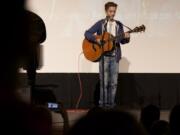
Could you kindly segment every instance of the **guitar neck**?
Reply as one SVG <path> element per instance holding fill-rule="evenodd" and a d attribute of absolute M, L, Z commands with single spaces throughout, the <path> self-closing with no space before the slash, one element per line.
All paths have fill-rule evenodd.
<path fill-rule="evenodd" d="M 144 25 L 139 26 L 141 27 L 137 27 L 133 29 L 126 32 L 127 33 L 133 33 L 142 32 L 143 31 L 144 32 L 146 28 Z M 114 37 L 112 37 L 107 41 L 114 41 L 118 39 L 122 39 L 123 38 L 125 33 L 124 32 Z"/>

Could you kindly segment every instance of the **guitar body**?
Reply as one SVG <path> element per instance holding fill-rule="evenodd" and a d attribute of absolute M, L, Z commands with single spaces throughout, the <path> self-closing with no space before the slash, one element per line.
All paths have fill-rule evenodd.
<path fill-rule="evenodd" d="M 86 39 L 84 39 L 82 48 L 83 50 L 84 56 L 89 60 L 93 62 L 98 62 L 101 57 L 105 53 L 112 51 L 114 48 L 113 42 L 117 39 L 115 38 L 123 37 L 124 35 L 124 33 L 119 34 L 121 35 L 116 35 L 116 37 L 114 37 L 110 34 L 107 32 L 106 32 L 102 35 L 95 35 L 96 39 L 100 39 L 101 41 L 103 38 L 103 45 L 100 45 L 96 43 L 92 43 L 92 42 Z M 134 33 L 141 32 L 146 30 L 146 27 L 144 25 L 140 25 L 142 26 L 136 27 L 133 29 L 126 32 L 128 33 Z"/>
<path fill-rule="evenodd" d="M 102 37 L 104 39 L 103 41 L 105 42 L 104 45 L 100 45 L 96 43 L 94 43 L 86 39 L 84 39 L 82 48 L 83 50 L 84 56 L 89 60 L 93 62 L 95 62 L 99 61 L 99 60 L 103 54 L 109 52 L 113 50 L 114 46 L 113 47 L 113 42 L 109 40 L 111 36 L 110 34 L 106 32 L 105 34 L 104 32 L 104 38 L 101 36 L 103 35 L 98 35 L 94 36 L 97 38 L 95 39 L 100 39 L 101 41 Z"/>

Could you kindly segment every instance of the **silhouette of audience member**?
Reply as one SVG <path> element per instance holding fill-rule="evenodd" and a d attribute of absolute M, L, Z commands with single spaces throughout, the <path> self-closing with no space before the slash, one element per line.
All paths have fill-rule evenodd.
<path fill-rule="evenodd" d="M 1 2 L 2 7 L 0 9 L 2 19 L 0 23 L 1 31 L 0 42 L 1 40 L 0 47 L 0 63 L 1 61 L 0 72 L 0 100 L 8 100 L 8 101 L 16 95 L 16 91 L 18 87 L 18 72 L 20 64 L 23 54 L 27 50 L 28 46 L 27 47 L 28 41 L 28 26 L 27 19 L 25 14 L 24 9 L 25 0 L 17 0 L 9 1 L 11 0 L 7 0 Z M 3 8 L 4 6 L 6 9 Z"/>
<path fill-rule="evenodd" d="M 169 119 L 170 124 L 170 128 L 171 132 L 172 135 L 180 135 L 180 105 L 176 105 L 171 111 L 170 116 L 170 121 Z"/>
<path fill-rule="evenodd" d="M 149 105 L 147 106 L 141 110 L 141 113 L 140 120 L 144 127 L 147 131 L 148 132 L 150 132 L 150 129 L 154 122 L 160 120 L 160 109 L 157 107 L 153 105 Z"/>
<path fill-rule="evenodd" d="M 0 23 L 1 31 L 0 42 L 1 40 L 0 47 L 0 60 L 1 64 L 0 69 L 0 122 L 0 128 L 1 134 L 10 135 L 10 134 L 27 135 L 38 135 L 38 133 L 33 126 L 37 121 L 34 118 L 34 106 L 27 104 L 20 100 L 18 96 L 17 91 L 19 87 L 19 69 L 22 59 L 24 59 L 24 54 L 26 54 L 29 47 L 29 24 L 26 12 L 25 6 L 26 0 L 6 0 L 1 2 L 1 6 L 0 10 L 2 19 Z"/>
<path fill-rule="evenodd" d="M 22 135 L 36 135 L 34 134 L 34 130 L 32 126 L 34 123 L 34 121 L 32 121 L 32 107 L 20 101 L 16 100 L 12 101 L 12 99 L 8 99 L 11 101 L 1 102 L 0 105 L 0 128 L 1 134 L 9 135 L 13 134 Z"/>
<path fill-rule="evenodd" d="M 168 122 L 163 120 L 158 120 L 160 121 L 156 121 L 152 126 L 150 131 L 150 135 L 170 135 L 170 127 Z"/>
<path fill-rule="evenodd" d="M 52 133 L 52 116 L 50 110 L 49 110 L 43 106 L 36 106 L 38 107 L 34 107 L 33 110 L 33 122 L 34 120 L 33 128 L 34 134 L 41 135 L 51 135 Z"/>
<path fill-rule="evenodd" d="M 95 106 L 95 107 L 89 110 L 87 114 L 88 115 L 99 113 L 102 113 L 106 110 L 104 108 L 97 106 Z"/>
<path fill-rule="evenodd" d="M 144 135 L 146 134 L 143 129 L 141 125 L 134 119 L 134 117 L 129 114 L 129 113 L 117 110 L 104 110 L 101 108 L 94 108 L 94 109 L 90 111 L 87 115 L 79 120 L 72 128 L 69 133 L 69 135 L 117 135 L 121 134 L 132 135 Z"/>
<path fill-rule="evenodd" d="M 28 41 L 29 39 L 28 46 L 28 50 L 26 51 L 23 63 L 23 67 L 26 71 L 27 69 L 28 81 L 29 85 L 32 87 L 34 87 L 36 80 L 36 71 L 39 67 L 41 51 L 40 45 L 46 40 L 46 29 L 45 24 L 41 17 L 31 11 L 27 10 L 26 9 L 26 14 L 28 21 L 29 27 L 29 31 L 28 29 L 29 34 Z"/>

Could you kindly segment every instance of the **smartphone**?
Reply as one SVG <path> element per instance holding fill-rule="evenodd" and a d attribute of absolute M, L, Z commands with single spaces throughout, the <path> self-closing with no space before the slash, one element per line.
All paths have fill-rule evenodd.
<path fill-rule="evenodd" d="M 47 107 L 51 110 L 57 112 L 61 111 L 60 110 L 60 105 L 58 103 L 54 103 L 51 102 L 47 103 Z"/>

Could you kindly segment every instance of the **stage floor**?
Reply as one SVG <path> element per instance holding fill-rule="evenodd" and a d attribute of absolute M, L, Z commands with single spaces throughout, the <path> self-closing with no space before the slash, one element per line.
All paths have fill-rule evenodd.
<path fill-rule="evenodd" d="M 63 120 L 60 114 L 52 112 L 53 120 L 53 135 L 60 135 L 62 132 L 63 124 Z M 85 115 L 87 115 L 85 114 L 89 111 L 87 110 L 67 110 L 69 118 L 69 123 L 71 127 L 77 120 Z M 169 115 L 170 111 L 166 110 L 162 110 L 161 113 L 161 118 L 159 119 L 164 120 L 168 121 L 169 119 Z M 140 115 L 140 110 L 129 110 L 130 113 L 134 115 L 134 117 L 136 117 L 139 121 Z"/>

